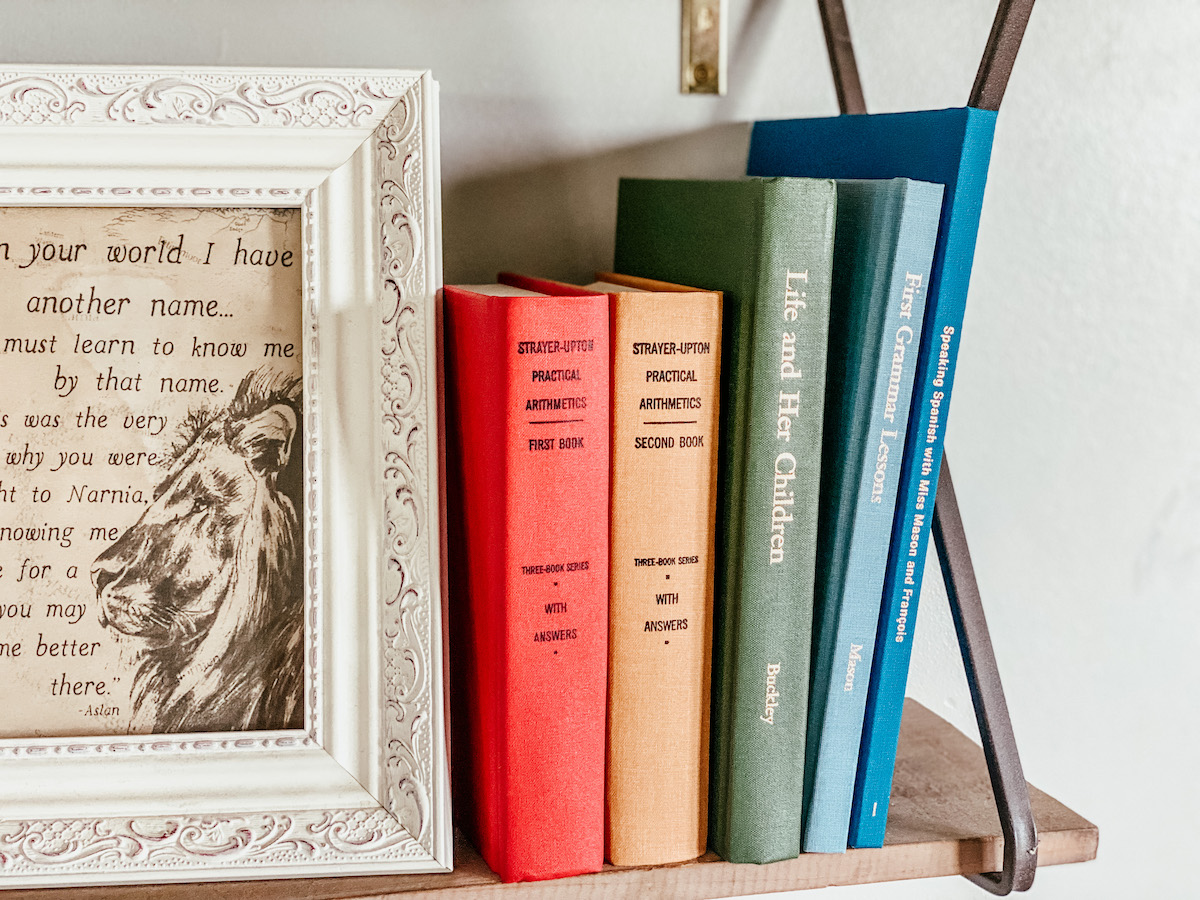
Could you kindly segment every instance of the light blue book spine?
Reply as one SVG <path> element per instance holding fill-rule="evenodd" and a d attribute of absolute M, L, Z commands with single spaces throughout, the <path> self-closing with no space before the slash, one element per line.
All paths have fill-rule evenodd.
<path fill-rule="evenodd" d="M 830 365 L 818 548 L 817 644 L 809 725 L 810 754 L 806 764 L 804 847 L 805 852 L 842 852 L 846 849 L 857 760 L 910 404 L 926 296 L 943 195 L 943 185 L 897 179 L 890 181 L 839 181 L 839 204 L 835 251 L 835 280 L 830 333 Z"/>

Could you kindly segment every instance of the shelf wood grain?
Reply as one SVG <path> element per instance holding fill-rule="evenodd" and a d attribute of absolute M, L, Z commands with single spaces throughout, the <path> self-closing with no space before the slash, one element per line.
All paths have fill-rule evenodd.
<path fill-rule="evenodd" d="M 418 900 L 641 900 L 656 898 L 699 900 L 824 887 L 994 871 L 1001 866 L 1002 838 L 982 749 L 948 723 L 911 699 L 905 708 L 885 847 L 833 855 L 805 854 L 796 859 L 763 866 L 726 864 L 711 853 L 695 861 L 667 866 L 631 868 L 606 867 L 601 873 L 559 880 L 502 885 L 461 834 L 456 843 L 456 871 L 445 874 L 368 877 L 14 891 L 0 894 L 0 900 L 109 900 L 115 896 L 132 900 L 366 900 L 373 897 Z M 1093 860 L 1098 847 L 1098 827 L 1031 785 L 1030 794 L 1040 839 L 1038 856 L 1041 867 Z"/>

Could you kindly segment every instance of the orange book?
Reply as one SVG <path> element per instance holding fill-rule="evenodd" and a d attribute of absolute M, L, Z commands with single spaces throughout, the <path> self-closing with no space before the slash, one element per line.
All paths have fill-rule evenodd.
<path fill-rule="evenodd" d="M 606 787 L 606 853 L 614 865 L 652 865 L 696 858 L 706 850 L 716 476 L 721 340 L 721 293 L 613 274 L 602 274 L 583 290 L 609 292 L 612 321 L 612 472 L 609 605 L 608 739 Z M 522 285 L 545 291 L 581 289 L 523 279 Z"/>
<path fill-rule="evenodd" d="M 606 849 L 615 865 L 657 864 L 696 858 L 706 850 L 713 591 L 721 321 L 721 293 L 693 290 L 658 282 L 604 273 L 590 289 L 610 291 L 613 358 L 612 516 L 610 545 L 609 710 Z"/>

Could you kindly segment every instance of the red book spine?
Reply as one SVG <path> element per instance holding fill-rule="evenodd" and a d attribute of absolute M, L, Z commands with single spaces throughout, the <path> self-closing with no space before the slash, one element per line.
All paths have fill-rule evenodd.
<path fill-rule="evenodd" d="M 603 844 L 609 496 L 609 317 L 607 296 L 541 297 L 493 296 L 447 286 L 445 295 L 452 611 L 451 681 L 459 727 L 455 743 L 456 797 L 462 820 L 488 863 L 504 881 L 534 880 L 598 871 L 603 862 Z"/>

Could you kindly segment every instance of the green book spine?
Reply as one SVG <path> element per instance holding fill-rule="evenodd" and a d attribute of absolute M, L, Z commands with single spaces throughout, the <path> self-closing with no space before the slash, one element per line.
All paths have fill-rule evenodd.
<path fill-rule="evenodd" d="M 737 182 L 622 181 L 619 201 L 616 265 L 618 271 L 724 291 L 726 332 L 723 397 L 712 731 L 713 765 L 710 832 L 714 849 L 730 861 L 763 863 L 798 856 L 801 844 L 801 816 L 809 678 L 817 517 L 836 186 L 828 180 L 752 179 Z"/>

